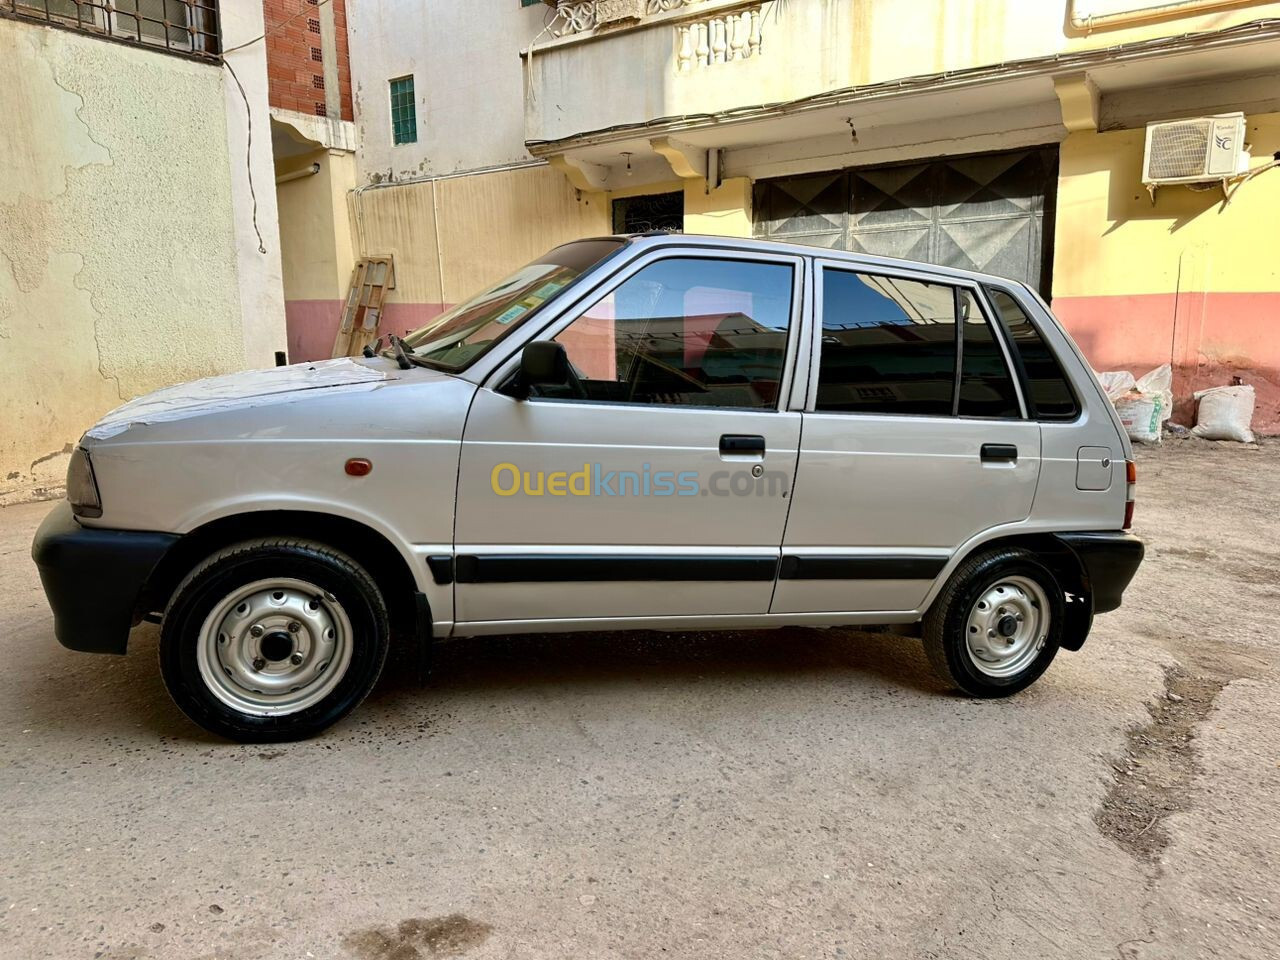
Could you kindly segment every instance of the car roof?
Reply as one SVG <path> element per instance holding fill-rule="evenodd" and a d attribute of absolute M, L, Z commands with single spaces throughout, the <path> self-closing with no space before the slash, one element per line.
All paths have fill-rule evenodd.
<path fill-rule="evenodd" d="M 633 248 L 696 247 L 801 256 L 845 263 L 852 266 L 869 267 L 891 272 L 902 270 L 976 282 L 993 282 L 1022 288 L 1025 284 L 1005 277 L 911 260 L 853 253 L 841 250 L 802 244 L 749 238 L 655 231 L 640 233 L 618 234 L 613 237 L 626 242 Z"/>

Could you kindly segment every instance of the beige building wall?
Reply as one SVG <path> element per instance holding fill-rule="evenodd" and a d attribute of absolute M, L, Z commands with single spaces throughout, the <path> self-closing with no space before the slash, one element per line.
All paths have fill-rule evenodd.
<path fill-rule="evenodd" d="M 330 357 L 355 258 L 354 233 L 349 218 L 348 194 L 355 188 L 355 155 L 349 151 L 322 148 L 277 162 L 276 173 L 280 180 L 276 186 L 283 261 L 283 283 L 288 334 L 288 358 L 293 362 Z M 309 175 L 314 164 L 319 171 Z"/>
<path fill-rule="evenodd" d="M 446 309 L 563 242 L 611 232 L 608 197 L 576 191 L 557 170 L 542 165 L 470 175 L 356 189 L 350 196 L 350 215 L 360 256 L 393 256 L 396 286 L 388 295 L 381 331 L 403 334 L 426 323 Z"/>
<path fill-rule="evenodd" d="M 0 419 L 0 504 L 52 494 L 62 487 L 68 453 L 87 426 L 121 402 L 167 384 L 272 362 L 270 350 L 283 348 L 283 317 L 274 204 L 269 180 L 257 182 L 259 228 L 268 253 L 259 253 L 248 200 L 244 127 L 233 129 L 223 68 L 11 19 L 0 19 L 0 94 L 6 130 L 0 140 Z M 239 1 L 223 17 L 247 31 L 256 23 Z M 242 65 L 242 80 L 253 81 L 252 63 Z"/>

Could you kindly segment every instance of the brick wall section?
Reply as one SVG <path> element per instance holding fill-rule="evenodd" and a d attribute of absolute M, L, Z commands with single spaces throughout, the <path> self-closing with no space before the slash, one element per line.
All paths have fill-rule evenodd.
<path fill-rule="evenodd" d="M 342 119 L 353 120 L 353 108 L 351 78 L 349 62 L 346 8 L 346 0 L 332 0 L 335 4 L 334 10 L 335 18 L 339 84 Z"/>
<path fill-rule="evenodd" d="M 267 60 L 270 104 L 275 107 L 313 115 L 324 115 L 323 65 L 320 59 L 319 5 L 308 0 L 264 0 L 264 15 L 267 32 Z M 353 114 L 346 28 L 346 0 L 327 0 L 334 4 L 334 12 L 342 120 L 353 120 Z"/>

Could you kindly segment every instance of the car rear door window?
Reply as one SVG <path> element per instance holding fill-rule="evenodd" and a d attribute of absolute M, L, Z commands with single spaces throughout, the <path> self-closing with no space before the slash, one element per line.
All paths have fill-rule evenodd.
<path fill-rule="evenodd" d="M 777 407 L 792 316 L 794 268 L 786 263 L 695 257 L 672 257 L 645 266 L 588 309 L 554 338 L 564 346 L 579 383 L 537 389 L 537 396 L 584 401 L 763 409 Z"/>
<path fill-rule="evenodd" d="M 819 411 L 915 415 L 920 416 L 1021 417 L 1015 387 L 998 340 L 972 291 L 943 283 L 878 274 L 828 268 L 823 270 L 822 334 L 815 409 Z M 955 376 L 959 357 L 961 377 Z"/>
<path fill-rule="evenodd" d="M 819 411 L 909 414 L 946 416 L 952 414 L 956 356 L 954 293 L 950 286 L 888 276 L 829 269 L 823 270 L 823 304 L 819 375 L 815 408 Z"/>

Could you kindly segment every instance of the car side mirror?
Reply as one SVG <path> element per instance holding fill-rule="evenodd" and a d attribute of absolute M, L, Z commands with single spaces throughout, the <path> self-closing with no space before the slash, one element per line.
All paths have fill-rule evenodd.
<path fill-rule="evenodd" d="M 564 344 L 552 341 L 534 341 L 525 345 L 522 351 L 518 384 L 521 398 L 527 397 L 529 388 L 544 385 L 563 385 L 569 381 L 569 363 Z"/>

